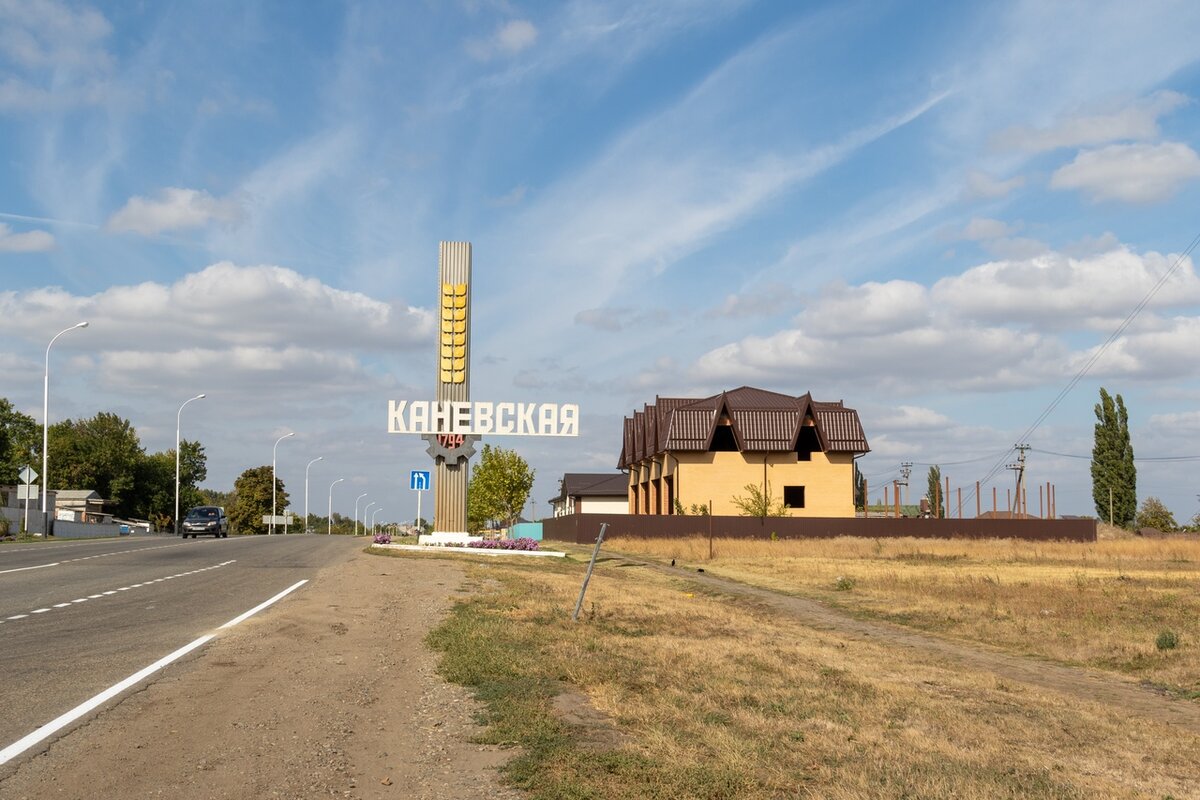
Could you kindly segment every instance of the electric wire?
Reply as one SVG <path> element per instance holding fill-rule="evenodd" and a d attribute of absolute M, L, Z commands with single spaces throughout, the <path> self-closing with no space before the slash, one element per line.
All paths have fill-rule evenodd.
<path fill-rule="evenodd" d="M 1200 233 L 1197 233 L 1185 249 L 1180 253 L 1172 264 L 1117 327 L 1087 360 L 1050 403 L 1020 435 L 1016 441 L 1020 442 L 1027 441 L 1032 435 L 1063 401 L 1110 347 L 1128 328 L 1172 276 L 1183 262 L 1200 243 Z M 978 483 L 982 484 L 992 479 L 1003 467 L 1009 453 L 1016 449 L 1015 445 L 1004 453 Z"/>

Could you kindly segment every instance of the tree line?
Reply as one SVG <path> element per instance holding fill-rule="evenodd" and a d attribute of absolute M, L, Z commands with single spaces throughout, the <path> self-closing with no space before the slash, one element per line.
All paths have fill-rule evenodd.
<path fill-rule="evenodd" d="M 64 420 L 48 427 L 51 481 L 55 489 L 95 490 L 106 502 L 107 511 L 118 517 L 144 519 L 162 527 L 173 525 L 175 496 L 175 449 L 149 453 L 142 445 L 135 429 L 129 421 L 112 412 L 101 412 L 90 418 Z M 40 472 L 42 463 L 42 430 L 32 417 L 17 410 L 7 398 L 0 398 L 0 485 L 17 484 L 20 470 L 27 465 Z M 180 504 L 182 509 L 205 503 L 205 497 L 198 484 L 207 478 L 206 453 L 200 441 L 181 440 L 179 451 Z"/>

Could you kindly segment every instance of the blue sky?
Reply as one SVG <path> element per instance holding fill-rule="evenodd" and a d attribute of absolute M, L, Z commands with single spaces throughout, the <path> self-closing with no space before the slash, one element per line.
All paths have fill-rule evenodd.
<path fill-rule="evenodd" d="M 578 402 L 584 415 L 579 439 L 495 439 L 520 451 L 536 469 L 539 514 L 565 471 L 611 470 L 620 450 L 621 418 L 658 396 L 704 396 L 746 384 L 857 407 L 873 450 L 859 463 L 876 488 L 914 461 L 914 503 L 932 462 L 957 486 L 1010 487 L 1012 448 L 1143 299 L 1146 306 L 1030 434 L 1029 484 L 1055 483 L 1059 513 L 1093 513 L 1088 465 L 1099 386 L 1126 398 L 1139 468 L 1139 500 L 1158 495 L 1183 523 L 1200 509 L 1195 471 L 1200 454 L 1200 281 L 1186 249 L 1200 230 L 1200 64 L 1194 44 L 1200 13 L 1197 3 L 655 2 L 106 3 L 0 0 L 0 393 L 41 421 L 43 355 L 50 336 L 84 318 L 91 324 L 58 340 L 52 352 L 50 421 L 111 410 L 130 418 L 149 450 L 171 448 L 179 403 L 205 391 L 184 413 L 184 435 L 207 445 L 211 487 L 229 488 L 243 469 L 269 462 L 276 437 L 296 431 L 279 449 L 279 473 L 301 506 L 305 464 L 313 458 L 310 504 L 322 511 L 335 478 L 334 507 L 348 514 L 364 490 L 395 520 L 416 514 L 407 471 L 428 465 L 421 441 L 385 434 L 387 400 L 433 396 L 437 241 L 474 243 L 473 399 Z"/>

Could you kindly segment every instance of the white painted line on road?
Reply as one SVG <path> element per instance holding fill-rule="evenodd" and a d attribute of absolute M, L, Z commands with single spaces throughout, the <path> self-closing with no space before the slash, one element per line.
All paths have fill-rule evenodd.
<path fill-rule="evenodd" d="M 55 562 L 52 563 L 26 567 L 20 568 L 16 568 L 5 570 L 0 570 L 0 574 L 5 574 L 31 570 L 57 566 L 63 562 Z"/>
<path fill-rule="evenodd" d="M 182 546 L 181 544 L 173 544 L 169 545 L 160 545 L 149 547 L 134 548 L 70 559 L 63 559 L 57 562 L 7 570 L 0 570 L 0 575 L 24 571 L 57 566 L 94 559 L 139 552 L 149 550 L 163 549 Z M 7 552 L 23 552 L 19 550 Z M 37 548 L 25 548 L 31 550 Z"/>
<path fill-rule="evenodd" d="M 31 614 L 41 614 L 56 608 L 64 608 L 72 605 L 86 602 L 92 599 L 99 599 L 142 586 L 146 586 L 166 580 L 198 574 L 211 570 L 220 568 L 237 562 L 235 559 L 210 566 L 158 579 L 140 584 L 113 590 L 109 590 L 70 601 L 39 609 L 33 610 Z M 7 621 L 28 618 L 30 614 L 15 615 L 4 620 L 0 620 L 0 624 Z"/>
<path fill-rule="evenodd" d="M 229 628 L 235 626 L 246 619 L 271 605 L 302 586 L 309 581 L 306 579 L 300 581 L 271 598 L 261 604 L 224 624 L 219 629 Z"/>
<path fill-rule="evenodd" d="M 175 661 L 207 643 L 216 637 L 216 633 L 203 636 L 186 645 L 93 697 L 0 751 L 0 765 L 4 764 L 100 706 Z M 306 578 L 255 607 L 222 625 L 217 630 L 230 628 L 279 601 L 308 582 Z"/>
<path fill-rule="evenodd" d="M 55 733 L 124 691 L 140 682 L 150 675 L 210 641 L 216 635 L 208 634 L 186 645 L 93 697 L 0 751 L 0 766 L 31 747 L 43 741 Z"/>

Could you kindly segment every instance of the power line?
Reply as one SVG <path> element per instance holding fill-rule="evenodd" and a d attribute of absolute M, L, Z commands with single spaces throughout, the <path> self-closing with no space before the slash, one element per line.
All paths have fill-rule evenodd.
<path fill-rule="evenodd" d="M 1135 462 L 1173 462 L 1200 461 L 1200 455 L 1194 455 L 1190 456 L 1150 457 L 1134 457 Z M 1044 450 L 1037 448 L 1030 448 L 1033 452 L 1067 458 L 1091 460 L 1094 456 L 1062 453 L 1053 451 Z"/>
<path fill-rule="evenodd" d="M 1027 429 L 1018 437 L 1018 441 L 1028 441 L 1034 433 L 1098 361 L 1107 350 L 1127 329 L 1174 273 L 1179 266 L 1200 243 L 1200 233 L 1198 233 L 1169 268 L 1089 359 L 1085 363 Z M 979 483 L 986 483 L 1004 466 L 1006 458 L 1000 458 Z M 1005 456 L 1013 450 L 1009 449 Z"/>

